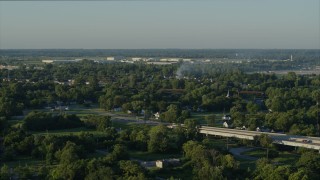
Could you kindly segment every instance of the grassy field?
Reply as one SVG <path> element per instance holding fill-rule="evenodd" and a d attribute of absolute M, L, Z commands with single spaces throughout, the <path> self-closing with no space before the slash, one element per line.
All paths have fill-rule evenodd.
<path fill-rule="evenodd" d="M 227 150 L 227 141 L 228 143 L 228 148 L 233 148 L 238 147 L 238 144 L 236 143 L 231 139 L 229 137 L 228 141 L 227 138 L 215 138 L 217 137 L 208 136 L 208 139 L 206 140 L 204 140 L 210 148 L 222 150 Z"/>
<path fill-rule="evenodd" d="M 92 134 L 96 136 L 99 136 L 104 134 L 103 132 L 94 130 L 95 129 L 88 129 L 84 127 L 79 127 L 81 128 L 64 129 L 60 130 L 56 130 L 40 131 L 31 131 L 30 133 L 34 134 L 35 135 L 54 135 L 58 136 L 69 135 L 78 135 L 82 133 L 83 132 L 87 132 Z"/>
<path fill-rule="evenodd" d="M 278 157 L 271 159 L 271 162 L 275 164 L 284 165 L 293 165 L 298 161 L 299 157 L 300 156 L 287 152 L 280 152 Z M 240 164 L 239 168 L 247 171 L 248 167 L 251 171 L 255 170 L 256 166 L 256 161 L 247 160 L 236 157 L 236 160 L 240 162 Z M 254 151 L 244 153 L 242 154 L 248 155 L 264 157 L 266 157 L 266 154 L 263 152 L 259 150 L 256 152 L 252 152 Z"/>
<path fill-rule="evenodd" d="M 278 164 L 294 164 L 299 160 L 300 156 L 300 155 L 295 154 L 285 151 L 280 151 L 279 154 L 279 156 L 274 158 L 271 158 L 272 162 Z M 256 149 L 242 153 L 245 155 L 252 156 L 260 158 L 262 158 L 266 157 L 266 150 L 264 149 Z"/>
<path fill-rule="evenodd" d="M 249 167 L 252 171 L 253 170 L 256 168 L 256 161 L 253 161 L 244 159 L 237 157 L 235 159 L 240 162 L 239 168 L 243 170 L 247 170 Z"/>
<path fill-rule="evenodd" d="M 207 112 L 203 113 L 193 113 L 191 114 L 191 118 L 188 119 L 193 119 L 200 123 L 200 124 L 204 124 L 205 125 L 209 123 L 205 120 L 205 117 L 211 115 L 215 115 L 215 127 L 222 127 L 222 123 L 223 123 L 222 119 L 223 113 L 219 112 L 215 113 L 210 112 Z"/>
<path fill-rule="evenodd" d="M 12 161 L 2 162 L 0 164 L 1 166 L 5 164 L 10 167 L 26 166 L 39 167 L 45 165 L 45 161 L 44 160 L 36 159 L 33 158 L 29 156 L 28 157 L 24 156 L 19 156 L 14 158 L 16 159 Z"/>
<path fill-rule="evenodd" d="M 294 154 L 289 152 L 283 151 L 285 152 L 280 152 L 278 157 L 274 158 L 272 161 L 275 163 L 283 164 L 287 164 L 291 165 L 296 163 L 299 160 L 300 156 L 301 155 Z"/>
<path fill-rule="evenodd" d="M 255 157 L 260 158 L 266 157 L 266 150 L 264 149 L 255 149 L 253 150 L 244 152 L 244 153 L 241 154 L 251 156 Z"/>
<path fill-rule="evenodd" d="M 83 132 L 87 132 L 92 134 L 95 136 L 101 136 L 105 133 L 94 129 L 89 129 L 85 127 L 81 127 L 79 128 L 66 129 L 58 130 L 38 131 L 30 131 L 31 134 L 38 135 L 55 135 L 59 136 L 68 135 L 78 135 L 82 133 Z M 117 129 L 129 129 L 134 127 L 138 125 L 135 124 L 133 123 L 119 122 L 115 121 L 113 122 L 112 123 L 112 127 L 116 128 Z"/>

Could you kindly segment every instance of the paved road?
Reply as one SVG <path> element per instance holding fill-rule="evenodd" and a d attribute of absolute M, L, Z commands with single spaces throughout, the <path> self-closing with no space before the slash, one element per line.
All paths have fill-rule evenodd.
<path fill-rule="evenodd" d="M 112 120 L 119 122 L 129 122 L 139 124 L 157 125 L 162 124 L 167 125 L 171 124 L 169 123 L 162 122 L 150 120 L 144 121 L 140 115 L 140 117 L 134 116 L 127 114 L 118 114 L 110 112 L 93 111 L 92 109 L 86 109 L 89 111 L 97 113 L 101 115 L 110 116 L 111 116 Z"/>
<path fill-rule="evenodd" d="M 119 122 L 128 123 L 146 124 L 151 125 L 157 125 L 161 124 L 168 125 L 171 123 L 167 123 L 156 121 L 150 120 L 144 121 L 142 116 L 139 117 L 128 114 L 121 114 L 103 111 L 103 110 L 96 107 L 92 108 L 83 107 L 72 105 L 68 107 L 71 110 L 65 111 L 64 112 L 64 113 L 71 114 L 93 114 L 98 115 L 111 116 L 112 120 L 115 121 Z M 25 115 L 34 110 L 24 110 L 24 115 Z M 46 109 L 37 109 L 40 111 L 51 112 L 50 110 Z M 17 116 L 14 118 L 18 119 L 22 119 L 25 117 L 23 116 Z M 59 113 L 59 111 L 54 111 L 55 113 Z"/>
<path fill-rule="evenodd" d="M 144 121 L 142 116 L 136 116 L 128 114 L 121 114 L 110 112 L 104 111 L 100 109 L 96 108 L 92 108 L 78 107 L 72 108 L 74 107 L 70 106 L 70 111 L 66 111 L 67 113 L 71 113 L 76 112 L 79 110 L 80 110 L 80 115 L 81 113 L 90 114 L 94 114 L 99 115 L 110 116 L 113 121 L 121 122 L 126 123 L 146 124 L 151 125 L 157 125 L 161 124 L 168 125 L 171 123 L 167 123 L 156 121 L 150 120 Z"/>
<path fill-rule="evenodd" d="M 320 151 L 320 138 L 318 137 L 301 136 L 293 135 L 289 135 L 278 133 L 259 132 L 255 131 L 239 130 L 235 129 L 221 128 L 202 126 L 200 129 L 200 133 L 205 134 L 221 136 L 228 137 L 233 137 L 242 139 L 246 139 L 253 140 L 255 136 L 259 136 L 262 134 L 266 134 L 270 136 L 273 140 L 273 143 L 280 144 L 297 147 L 301 147 L 318 150 Z"/>

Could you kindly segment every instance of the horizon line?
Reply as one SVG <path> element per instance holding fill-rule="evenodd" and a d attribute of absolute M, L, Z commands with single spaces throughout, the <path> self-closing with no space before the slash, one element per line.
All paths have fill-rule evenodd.
<path fill-rule="evenodd" d="M 232 50 L 236 49 L 243 50 L 283 50 L 281 49 L 290 50 L 320 50 L 320 48 L 0 48 L 0 50 Z"/>

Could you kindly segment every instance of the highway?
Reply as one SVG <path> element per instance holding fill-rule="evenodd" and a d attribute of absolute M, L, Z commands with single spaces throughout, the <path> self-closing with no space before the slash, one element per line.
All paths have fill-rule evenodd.
<path fill-rule="evenodd" d="M 320 153 L 320 137 L 299 136 L 297 135 L 289 135 L 278 133 L 261 132 L 255 131 L 241 130 L 235 129 L 221 128 L 205 126 L 201 126 L 200 130 L 199 128 L 201 134 L 212 135 L 227 137 L 233 137 L 243 139 L 254 140 L 255 135 L 256 136 L 260 136 L 262 134 L 266 134 L 270 136 L 275 144 L 279 144 L 297 147 L 301 147 L 318 150 L 319 150 Z"/>

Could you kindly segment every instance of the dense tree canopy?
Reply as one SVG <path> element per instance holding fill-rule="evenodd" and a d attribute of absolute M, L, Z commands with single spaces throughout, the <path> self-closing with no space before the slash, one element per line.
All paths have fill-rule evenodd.
<path fill-rule="evenodd" d="M 220 50 L 223 51 L 197 50 L 190 52 L 183 50 L 170 50 L 163 52 L 152 50 L 143 51 L 150 55 L 158 54 L 160 58 L 176 55 L 183 57 L 216 57 L 212 61 L 204 63 L 178 63 L 160 66 L 139 62 L 131 64 L 115 62 L 99 62 L 88 60 L 83 60 L 77 63 L 55 64 L 25 64 L 14 59 L 19 52 L 12 50 L 0 50 L 8 55 L 8 57 L 0 56 L 0 64 L 17 64 L 16 70 L 0 69 L 0 105 L 1 155 L 3 161 L 8 162 L 23 157 L 29 157 L 45 164 L 36 170 L 26 166 L 18 166 L 11 170 L 5 163 L 1 168 L 1 179 L 8 179 L 13 175 L 21 179 L 141 179 L 156 178 L 152 170 L 145 169 L 137 162 L 131 159 L 132 153 L 139 152 L 164 155 L 183 152 L 182 167 L 170 169 L 179 172 L 180 168 L 192 172 L 194 179 L 272 179 L 319 179 L 319 157 L 316 153 L 309 151 L 304 152 L 296 164 L 285 165 L 272 163 L 268 160 L 272 155 L 270 138 L 263 136 L 259 137 L 261 147 L 267 148 L 269 158 L 258 160 L 254 170 L 243 171 L 233 156 L 224 151 L 211 147 L 208 139 L 200 142 L 203 137 L 198 133 L 199 122 L 214 126 L 221 124 L 220 114 L 231 115 L 230 127 L 244 127 L 253 130 L 258 129 L 279 131 L 291 134 L 313 136 L 318 135 L 318 116 L 320 96 L 320 75 L 302 75 L 291 72 L 280 75 L 273 73 L 260 73 L 264 71 L 290 69 L 298 67 L 308 68 L 316 64 L 313 60 L 318 57 L 315 51 L 300 51 L 285 50 L 279 55 L 277 50 L 264 51 L 261 55 L 253 53 L 251 61 L 244 60 L 239 63 L 233 63 L 236 50 Z M 131 118 L 158 121 L 158 123 L 175 123 L 173 130 L 164 125 L 152 126 L 140 125 L 121 128 L 113 126 L 111 118 L 104 114 L 118 113 Z M 69 106 L 78 106 L 85 109 L 98 104 L 103 115 L 75 115 L 74 111 L 69 111 Z M 85 131 L 72 134 L 52 135 L 47 131 L 64 129 L 75 128 Z M 62 52 L 71 53 L 75 57 L 93 52 L 73 50 Z M 296 55 L 297 61 L 284 61 L 290 53 Z M 38 54 L 47 55 L 54 52 L 39 49 Z M 246 50 L 237 50 L 239 57 L 245 58 Z M 136 55 L 135 50 L 127 50 L 124 54 Z M 194 116 L 203 113 L 207 116 L 203 119 Z M 27 50 L 21 53 L 29 55 L 33 54 Z M 120 53 L 110 49 L 109 53 Z M 31 111 L 36 108 L 40 111 Z M 272 62 L 267 59 L 274 58 Z M 99 53 L 104 54 L 102 49 Z"/>

